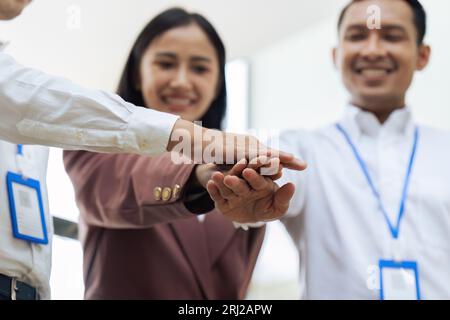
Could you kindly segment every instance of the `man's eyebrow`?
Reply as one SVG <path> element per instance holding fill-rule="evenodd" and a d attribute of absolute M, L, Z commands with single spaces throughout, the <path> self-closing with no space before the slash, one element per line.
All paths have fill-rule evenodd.
<path fill-rule="evenodd" d="M 392 31 L 400 31 L 406 33 L 406 29 L 404 26 L 397 24 L 382 24 L 381 26 L 381 30 Z M 353 24 L 346 27 L 345 31 L 351 31 L 353 30 L 358 31 L 369 30 L 369 29 L 366 24 Z"/>
<path fill-rule="evenodd" d="M 382 30 L 393 31 L 400 31 L 406 33 L 406 28 L 401 25 L 393 24 L 389 24 L 387 25 L 382 25 Z"/>
<path fill-rule="evenodd" d="M 367 24 L 362 24 L 362 23 L 360 24 L 353 24 L 346 27 L 344 31 L 353 31 L 351 30 L 360 31 L 368 30 Z"/>

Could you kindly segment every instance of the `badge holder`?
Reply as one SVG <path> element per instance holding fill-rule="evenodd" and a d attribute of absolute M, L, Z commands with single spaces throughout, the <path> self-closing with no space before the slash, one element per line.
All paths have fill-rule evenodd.
<path fill-rule="evenodd" d="M 380 260 L 379 264 L 380 274 L 380 300 L 420 300 L 420 293 L 418 271 L 417 263 L 413 261 L 404 261 L 398 262 L 390 260 Z"/>
<path fill-rule="evenodd" d="M 29 178 L 25 178 L 22 174 L 17 174 L 12 172 L 8 172 L 6 178 L 9 204 L 13 233 L 14 237 L 20 239 L 41 244 L 48 244 L 48 237 L 40 185 L 40 181 Z M 22 155 L 22 147 L 18 146 L 18 155 Z"/>

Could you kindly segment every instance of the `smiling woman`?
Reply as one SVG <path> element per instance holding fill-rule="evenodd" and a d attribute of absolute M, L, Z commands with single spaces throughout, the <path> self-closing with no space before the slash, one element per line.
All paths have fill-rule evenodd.
<path fill-rule="evenodd" d="M 213 46 L 208 40 L 206 35 L 198 25 L 193 24 L 173 29 L 166 32 L 155 40 L 147 49 L 142 57 L 140 65 L 140 84 L 136 84 L 142 89 L 145 105 L 161 111 L 179 114 L 182 118 L 192 121 L 200 119 L 206 112 L 217 91 L 219 75 L 218 58 Z"/>
<path fill-rule="evenodd" d="M 265 227 L 247 231 L 236 229 L 228 218 L 215 209 L 205 187 L 212 174 L 208 168 L 191 164 L 174 164 L 170 159 L 170 154 L 150 158 L 130 155 L 112 155 L 65 151 L 64 157 L 65 166 L 74 186 L 81 217 L 81 241 L 84 249 L 85 297 L 89 299 L 240 299 L 244 298 L 264 235 Z M 181 9 L 170 9 L 151 20 L 138 37 L 130 54 L 120 81 L 118 92 L 124 99 L 147 107 L 170 112 L 189 120 L 201 120 L 205 127 L 220 128 L 226 110 L 225 49 L 220 38 L 210 23 L 200 15 L 189 13 Z"/>
<path fill-rule="evenodd" d="M 217 129 L 221 128 L 221 121 L 225 114 L 226 98 L 225 69 L 225 48 L 218 34 L 205 18 L 197 14 L 186 15 L 182 9 L 171 9 L 151 21 L 142 31 L 138 37 L 129 56 L 120 80 L 117 92 L 121 97 L 130 102 L 158 110 L 177 114 L 189 121 L 202 121 L 206 127 Z"/>
<path fill-rule="evenodd" d="M 47 177 L 50 211 L 54 219 L 54 231 L 56 235 L 53 239 L 52 270 L 50 283 L 52 290 L 52 299 L 60 300 L 71 299 L 83 299 L 84 291 L 82 269 L 83 254 L 80 243 L 73 239 L 78 239 L 76 235 L 76 225 L 74 221 L 78 221 L 78 209 L 75 202 L 72 185 L 64 170 L 61 160 L 63 151 L 51 147 L 49 158 Z M 227 87 L 229 104 L 227 109 L 225 129 L 229 131 L 242 132 L 247 129 L 248 89 L 248 67 L 246 62 L 241 60 L 235 60 L 226 64 Z M 267 253 L 267 258 L 263 267 L 267 268 L 273 272 L 272 278 L 281 275 L 286 276 L 286 270 L 279 271 L 270 261 L 274 254 L 280 254 L 286 251 L 286 242 L 290 240 L 275 238 L 270 243 L 277 246 Z M 273 237 L 269 227 L 268 237 Z M 294 293 L 291 297 L 295 298 L 299 295 Z M 290 272 L 295 274 L 296 270 Z M 259 295 L 267 292 L 262 293 L 258 291 Z"/>

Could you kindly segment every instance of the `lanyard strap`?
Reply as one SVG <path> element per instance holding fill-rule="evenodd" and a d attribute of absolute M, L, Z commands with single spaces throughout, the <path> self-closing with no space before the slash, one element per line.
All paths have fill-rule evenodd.
<path fill-rule="evenodd" d="M 23 145 L 21 144 L 17 144 L 16 149 L 15 163 L 18 171 L 21 175 L 25 177 L 24 172 L 24 166 L 23 159 L 24 161 Z"/>
<path fill-rule="evenodd" d="M 399 235 L 399 230 L 402 217 L 403 218 L 405 209 L 405 205 L 407 197 L 410 179 L 411 174 L 415 158 L 419 136 L 419 131 L 418 127 L 415 128 L 413 145 L 402 191 L 402 193 L 396 227 L 392 225 L 386 210 L 382 202 L 381 197 L 374 184 L 372 179 L 370 175 L 366 164 L 362 158 L 355 145 L 348 134 L 343 128 L 340 124 L 336 124 L 337 129 L 342 133 L 353 152 L 367 180 L 371 190 L 378 202 L 379 208 L 381 210 L 388 225 L 391 233 L 394 239 L 397 239 Z"/>
<path fill-rule="evenodd" d="M 19 155 L 23 155 L 23 146 L 22 144 L 18 144 L 17 147 L 17 149 L 16 154 Z"/>

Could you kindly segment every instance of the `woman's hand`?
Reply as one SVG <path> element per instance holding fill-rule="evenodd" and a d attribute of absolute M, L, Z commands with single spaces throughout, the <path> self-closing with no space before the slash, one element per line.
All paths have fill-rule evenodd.
<path fill-rule="evenodd" d="M 240 223 L 253 223 L 263 221 L 269 221 L 279 219 L 282 215 L 286 213 L 295 191 L 294 185 L 290 183 L 284 185 L 280 188 L 272 179 L 260 175 L 253 169 L 247 168 L 242 171 L 242 178 L 232 175 L 225 176 L 219 172 L 214 173 L 211 180 L 207 183 L 207 189 L 212 199 L 214 200 L 216 209 L 232 221 Z"/>

